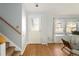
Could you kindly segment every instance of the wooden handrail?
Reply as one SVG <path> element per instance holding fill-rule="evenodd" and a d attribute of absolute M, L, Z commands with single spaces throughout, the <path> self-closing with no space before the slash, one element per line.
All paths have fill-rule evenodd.
<path fill-rule="evenodd" d="M 3 18 L 1 16 L 0 19 L 1 20 L 5 23 L 15 31 L 20 35 L 21 35 L 21 32 L 19 31 L 15 28 Z"/>

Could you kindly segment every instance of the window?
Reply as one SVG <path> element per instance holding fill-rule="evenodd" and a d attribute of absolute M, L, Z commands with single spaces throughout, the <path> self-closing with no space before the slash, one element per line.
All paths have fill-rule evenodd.
<path fill-rule="evenodd" d="M 39 18 L 33 18 L 32 21 L 32 30 L 35 31 L 39 31 Z"/>
<path fill-rule="evenodd" d="M 71 31 L 76 31 L 76 27 L 77 29 L 76 24 L 75 22 L 67 22 L 66 28 L 66 32 L 69 33 L 73 32 Z"/>
<path fill-rule="evenodd" d="M 65 35 L 67 32 L 67 34 L 71 34 L 72 31 L 74 31 L 78 30 L 79 24 L 78 22 L 71 21 L 67 21 L 67 22 L 63 20 L 57 19 L 55 21 L 55 28 L 54 26 L 55 30 L 55 35 L 58 35 L 56 36 L 61 35 Z"/>
<path fill-rule="evenodd" d="M 58 20 L 56 20 L 55 23 L 55 33 L 58 34 L 63 34 L 64 32 L 64 23 L 62 21 Z"/>

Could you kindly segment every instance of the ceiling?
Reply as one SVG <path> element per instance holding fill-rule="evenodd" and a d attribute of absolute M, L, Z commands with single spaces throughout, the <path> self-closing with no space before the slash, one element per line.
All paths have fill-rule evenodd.
<path fill-rule="evenodd" d="M 45 13 L 55 15 L 79 15 L 79 4 L 77 3 L 38 3 L 38 7 L 35 7 L 36 3 L 28 3 L 24 4 L 25 7 L 28 12 L 37 13 Z"/>

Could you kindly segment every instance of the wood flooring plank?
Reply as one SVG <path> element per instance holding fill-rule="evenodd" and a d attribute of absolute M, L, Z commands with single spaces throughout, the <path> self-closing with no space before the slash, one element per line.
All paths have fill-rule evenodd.
<path fill-rule="evenodd" d="M 54 44 L 56 43 L 53 43 L 45 45 L 41 44 L 28 44 L 23 54 L 23 56 L 65 56 L 68 55 L 61 50 L 61 49 L 63 46 L 63 44 L 59 43 Z"/>

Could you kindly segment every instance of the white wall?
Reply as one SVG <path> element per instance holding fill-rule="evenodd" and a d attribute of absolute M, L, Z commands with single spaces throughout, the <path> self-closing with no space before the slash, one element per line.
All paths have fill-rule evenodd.
<path fill-rule="evenodd" d="M 43 15 L 41 21 L 41 41 L 44 43 L 52 43 L 53 41 L 53 17 L 49 15 Z"/>
<path fill-rule="evenodd" d="M 49 15 L 43 14 L 42 13 L 29 13 L 28 23 L 29 23 L 28 28 L 30 30 L 28 32 L 29 32 L 29 43 L 52 43 L 53 42 L 53 34 L 52 33 L 53 33 L 53 17 Z M 31 27 L 31 23 L 30 23 L 31 22 L 31 17 L 39 17 L 40 18 L 40 31 L 39 32 L 35 32 L 33 33 L 33 31 L 32 32 L 30 31 L 31 29 L 30 28 Z M 38 39 L 36 39 L 35 37 L 38 37 Z M 36 34 L 35 34 L 36 33 Z M 34 37 L 34 38 L 33 38 Z M 35 39 L 34 39 L 35 38 Z"/>
<path fill-rule="evenodd" d="M 21 32 L 21 26 L 22 12 L 22 5 L 18 3 L 19 4 L 15 3 L 3 3 L 5 4 L 0 4 L 0 10 L 1 8 L 0 13 L 1 13 L 0 16 L 2 17 L 8 22 L 18 30 Z M 0 25 L 1 30 L 0 28 L 1 31 L 0 32 L 5 35 L 13 42 L 19 47 L 22 48 L 22 46 L 21 35 L 20 35 L 17 33 L 11 28 L 3 22 L 0 20 L 1 24 Z M 19 28 L 17 28 L 15 27 L 19 26 Z"/>
<path fill-rule="evenodd" d="M 28 14 L 25 10 L 24 5 L 22 8 L 22 49 L 24 50 L 26 48 L 28 41 L 28 19 L 27 21 L 28 17 L 27 19 L 28 15 Z"/>

